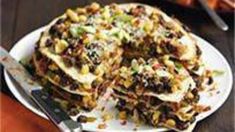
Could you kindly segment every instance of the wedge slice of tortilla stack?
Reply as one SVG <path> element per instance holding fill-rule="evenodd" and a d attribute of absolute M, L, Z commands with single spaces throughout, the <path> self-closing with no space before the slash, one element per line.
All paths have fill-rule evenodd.
<path fill-rule="evenodd" d="M 81 96 L 85 98 L 84 104 L 81 105 L 88 109 L 93 109 L 96 105 L 96 99 L 98 98 L 98 94 L 102 94 L 105 89 L 101 88 L 108 84 L 109 73 L 114 69 L 117 68 L 120 62 L 122 51 L 120 47 L 120 41 L 115 38 L 109 38 L 99 33 L 102 30 L 106 31 L 108 25 L 91 23 L 91 19 L 95 19 L 94 11 L 100 10 L 99 5 L 92 5 L 84 8 L 80 8 L 75 11 L 68 9 L 65 14 L 57 18 L 50 23 L 47 27 L 46 31 L 43 32 L 37 45 L 33 60 L 38 75 L 45 78 L 53 84 L 67 92 L 72 94 L 76 94 Z M 92 17 L 90 20 L 87 18 Z"/>
<path fill-rule="evenodd" d="M 115 74 L 115 84 L 113 87 L 114 92 L 113 96 L 119 100 L 117 106 L 120 110 L 120 113 L 125 112 L 133 115 L 134 120 L 138 122 L 142 120 L 151 124 L 154 126 L 162 126 L 181 131 L 189 128 L 192 122 L 194 122 L 196 115 L 203 110 L 198 110 L 197 104 L 199 99 L 198 90 L 202 84 L 196 80 L 192 74 L 193 73 L 201 68 L 200 50 L 195 41 L 188 32 L 184 30 L 182 26 L 179 22 L 172 19 L 160 10 L 145 5 L 137 4 L 126 4 L 120 6 L 129 16 L 127 17 L 133 17 L 130 23 L 123 24 L 127 33 L 132 34 L 127 43 L 123 44 L 124 51 L 123 56 L 122 66 Z"/>

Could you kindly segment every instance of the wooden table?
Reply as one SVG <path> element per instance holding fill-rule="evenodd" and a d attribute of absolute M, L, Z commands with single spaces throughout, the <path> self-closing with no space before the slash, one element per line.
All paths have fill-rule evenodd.
<path fill-rule="evenodd" d="M 28 33 L 48 23 L 55 17 L 66 11 L 64 9 L 87 5 L 93 1 L 89 0 L 21 0 L 2 0 L 2 22 L 1 43 L 8 51 L 13 46 L 15 42 Z M 217 28 L 203 11 L 195 11 L 183 9 L 173 5 L 166 5 L 166 2 L 162 3 L 158 0 L 152 0 L 147 4 L 160 6 L 165 11 L 169 14 L 172 14 L 191 28 L 194 33 L 202 37 L 212 43 L 226 58 L 230 64 L 233 70 L 233 76 L 235 71 L 234 54 L 234 16 L 230 14 L 230 16 L 222 15 L 230 27 L 230 31 L 224 32 Z M 37 116 L 25 108 L 15 100 L 8 97 L 14 98 L 8 89 L 2 77 L 1 78 L 1 91 L 8 95 L 8 96 L 1 94 L 2 106 L 3 106 L 1 110 L 3 114 L 1 118 L 3 130 L 7 131 L 7 128 L 13 130 L 13 128 L 18 131 L 31 131 L 42 130 L 40 131 L 49 130 L 56 130 L 49 122 Z M 194 131 L 203 132 L 229 132 L 234 131 L 234 93 L 234 89 L 224 105 L 217 111 L 209 117 L 199 123 Z M 98 2 L 102 4 L 106 4 L 114 2 L 122 3 L 125 2 L 134 2 L 131 0 L 99 0 Z M 146 2 L 146 0 L 134 1 L 137 2 Z M 12 124 L 17 124 L 13 126 Z"/>
<path fill-rule="evenodd" d="M 1 106 L 0 120 L 1 118 L 1 127 L 0 131 L 3 132 L 13 132 L 17 130 L 17 132 L 43 132 L 48 131 L 53 132 L 57 132 L 58 130 L 53 124 L 45 119 L 43 119 L 30 111 L 30 110 L 25 107 L 19 103 L 16 102 L 16 101 L 5 94 L 4 93 L 0 93 Z"/>

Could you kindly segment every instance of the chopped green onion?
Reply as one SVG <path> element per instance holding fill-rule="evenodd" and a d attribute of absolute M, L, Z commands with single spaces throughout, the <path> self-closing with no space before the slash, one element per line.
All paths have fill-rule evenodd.
<path fill-rule="evenodd" d="M 71 32 L 72 36 L 76 38 L 81 36 L 82 34 L 86 32 L 89 33 L 95 33 L 96 31 L 96 29 L 94 27 L 90 26 L 72 26 L 70 29 L 70 34 Z"/>
<path fill-rule="evenodd" d="M 224 74 L 224 71 L 217 70 L 213 70 L 212 73 L 213 76 L 219 76 Z"/>
<path fill-rule="evenodd" d="M 79 27 L 71 27 L 70 29 L 70 33 L 71 33 L 73 37 L 77 38 L 81 36 L 85 31 L 83 28 Z"/>
<path fill-rule="evenodd" d="M 183 65 L 182 64 L 178 62 L 173 62 L 175 63 L 175 67 L 178 69 L 184 68 L 183 67 Z"/>
<path fill-rule="evenodd" d="M 132 16 L 125 14 L 122 14 L 114 16 L 114 20 L 115 19 L 119 21 L 126 22 L 132 22 L 130 21 L 134 18 Z"/>
<path fill-rule="evenodd" d="M 96 29 L 94 27 L 90 26 L 84 26 L 80 27 L 83 28 L 86 32 L 91 33 L 96 33 Z"/>

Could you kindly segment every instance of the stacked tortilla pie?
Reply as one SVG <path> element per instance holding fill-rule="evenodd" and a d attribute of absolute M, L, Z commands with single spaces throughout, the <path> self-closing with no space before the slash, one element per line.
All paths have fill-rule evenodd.
<path fill-rule="evenodd" d="M 46 29 L 42 34 L 37 44 L 33 58 L 33 64 L 36 70 L 36 74 L 48 83 L 53 84 L 53 90 L 60 94 L 60 96 L 82 108 L 91 110 L 96 107 L 98 98 L 103 95 L 108 87 L 115 82 L 112 86 L 114 92 L 113 95 L 118 101 L 117 105 L 120 110 L 130 113 L 136 117 L 143 119 L 151 124 L 155 126 L 163 126 L 173 128 L 180 130 L 186 129 L 194 120 L 196 115 L 199 111 L 196 105 L 199 99 L 198 88 L 202 85 L 204 74 L 200 57 L 201 53 L 194 40 L 190 35 L 177 20 L 174 20 L 158 9 L 153 8 L 142 4 L 113 4 L 103 7 L 94 3 L 88 6 L 74 10 L 68 9 L 65 14 L 57 18 L 48 25 Z"/>

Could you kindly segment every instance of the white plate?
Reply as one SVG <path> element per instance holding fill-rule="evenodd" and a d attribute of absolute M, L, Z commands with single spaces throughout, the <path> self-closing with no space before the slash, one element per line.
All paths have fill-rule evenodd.
<path fill-rule="evenodd" d="M 225 73 L 221 76 L 215 78 L 215 80 L 218 84 L 218 89 L 210 93 L 205 93 L 201 94 L 200 103 L 202 104 L 211 106 L 211 110 L 207 112 L 200 114 L 197 118 L 198 121 L 203 119 L 207 117 L 217 110 L 225 101 L 228 97 L 231 91 L 232 87 L 232 73 L 230 67 L 228 63 L 221 53 L 207 42 L 195 35 L 193 35 L 198 42 L 199 46 L 202 50 L 202 56 L 207 66 L 211 69 L 223 70 Z M 34 46 L 36 42 L 39 38 L 41 32 L 45 29 L 43 28 L 38 29 L 27 35 L 17 42 L 11 50 L 10 53 L 16 60 L 20 60 L 31 55 L 34 51 Z M 45 114 L 41 112 L 31 99 L 24 93 L 10 77 L 4 70 L 5 78 L 8 86 L 11 91 L 18 100 L 26 107 L 35 113 L 44 118 L 48 119 Z M 107 127 L 106 129 L 97 129 L 98 124 L 102 123 L 102 119 L 99 119 L 93 123 L 89 123 L 83 124 L 84 130 L 93 131 L 127 131 L 127 130 L 131 131 L 135 128 L 135 124 L 128 121 L 126 125 L 121 125 L 119 120 L 114 119 L 107 122 L 106 121 Z M 106 110 L 112 112 L 114 117 L 118 111 L 114 107 L 114 103 L 110 102 L 105 104 L 106 108 Z M 138 130 L 149 131 L 157 130 L 158 132 L 165 129 L 156 129 L 150 126 L 144 125 L 138 128 Z M 99 111 L 95 110 L 87 114 L 99 117 L 102 115 Z M 218 91 L 220 91 L 219 93 L 218 95 Z M 101 102 L 105 103 L 105 101 Z M 213 96 L 210 95 L 213 94 Z"/>

